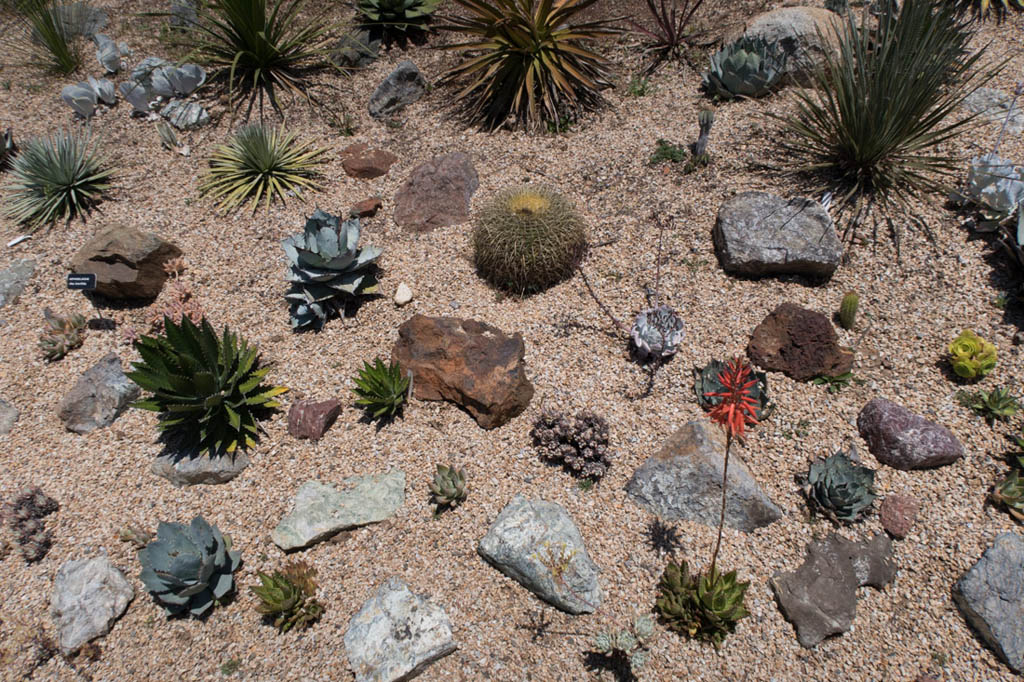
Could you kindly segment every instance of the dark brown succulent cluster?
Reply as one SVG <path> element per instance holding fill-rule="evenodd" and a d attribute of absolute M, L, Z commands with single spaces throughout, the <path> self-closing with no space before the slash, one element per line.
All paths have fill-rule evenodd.
<path fill-rule="evenodd" d="M 31 563 L 42 559 L 50 549 L 52 536 L 50 531 L 46 529 L 42 518 L 60 509 L 58 503 L 47 495 L 38 487 L 29 487 L 12 500 L 3 504 L 2 518 L 14 534 L 23 556 L 27 562 Z"/>
<path fill-rule="evenodd" d="M 599 479 L 606 473 L 610 465 L 609 438 L 609 428 L 606 420 L 590 411 L 584 411 L 568 416 L 559 411 L 549 409 L 544 411 L 535 423 L 531 433 L 534 445 L 544 460 L 559 462 L 575 476 L 582 478 Z"/>

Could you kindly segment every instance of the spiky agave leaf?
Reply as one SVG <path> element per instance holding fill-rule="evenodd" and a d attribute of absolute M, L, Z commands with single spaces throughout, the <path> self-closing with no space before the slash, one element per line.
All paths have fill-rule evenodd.
<path fill-rule="evenodd" d="M 359 398 L 355 404 L 365 408 L 373 419 L 392 419 L 404 402 L 411 378 L 404 376 L 399 362 L 393 362 L 385 366 L 380 358 L 376 358 L 373 365 L 364 361 L 364 367 L 360 369 L 354 381 L 357 386 L 352 390 Z"/>
<path fill-rule="evenodd" d="M 703 86 L 707 92 L 729 99 L 735 97 L 760 97 L 769 93 L 776 87 L 784 74 L 787 54 L 776 41 L 769 42 L 759 37 L 743 37 L 712 55 L 709 70 L 703 75 Z"/>
<path fill-rule="evenodd" d="M 387 40 L 396 38 L 401 41 L 409 34 L 423 31 L 431 19 L 439 4 L 439 0 L 357 0 L 356 9 L 362 27 L 369 29 Z"/>
<path fill-rule="evenodd" d="M 744 595 L 750 582 L 738 582 L 736 570 L 723 574 L 713 567 L 708 574 L 702 576 L 690 573 L 686 560 L 678 564 L 671 560 L 664 570 L 659 586 L 659 595 L 656 600 L 656 608 L 665 624 L 675 632 L 720 646 L 726 636 L 735 630 L 736 623 L 749 615 L 744 605 Z"/>
<path fill-rule="evenodd" d="M 152 395 L 133 406 L 161 413 L 159 429 L 184 441 L 213 456 L 253 446 L 258 438 L 257 414 L 280 405 L 274 398 L 288 388 L 263 385 L 263 380 L 269 369 L 259 368 L 258 352 L 226 327 L 220 339 L 205 317 L 198 327 L 185 315 L 179 325 L 165 316 L 163 336 L 141 338 L 133 344 L 142 358 L 126 376 Z"/>

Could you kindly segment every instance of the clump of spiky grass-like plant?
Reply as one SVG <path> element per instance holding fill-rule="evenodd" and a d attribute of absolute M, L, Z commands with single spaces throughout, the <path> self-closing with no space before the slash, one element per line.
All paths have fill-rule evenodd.
<path fill-rule="evenodd" d="M 78 32 L 73 22 L 69 20 L 73 6 L 64 4 L 59 0 L 10 0 L 9 9 L 19 15 L 19 20 L 24 31 L 22 35 L 8 36 L 7 43 L 14 53 L 23 56 L 28 64 L 59 75 L 68 75 L 79 69 L 83 60 L 81 46 L 77 40 Z"/>

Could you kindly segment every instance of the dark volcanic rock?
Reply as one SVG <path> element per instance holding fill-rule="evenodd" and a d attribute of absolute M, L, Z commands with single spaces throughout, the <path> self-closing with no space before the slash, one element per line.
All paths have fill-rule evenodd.
<path fill-rule="evenodd" d="M 853 361 L 853 353 L 839 345 L 838 337 L 832 324 L 825 315 L 790 303 L 783 303 L 776 308 L 755 328 L 747 348 L 747 352 L 752 361 L 764 369 L 782 372 L 798 381 L 805 381 L 821 375 L 834 376 L 850 371 Z"/>

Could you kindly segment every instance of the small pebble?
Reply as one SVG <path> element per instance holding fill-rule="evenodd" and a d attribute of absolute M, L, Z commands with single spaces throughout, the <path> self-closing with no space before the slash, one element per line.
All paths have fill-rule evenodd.
<path fill-rule="evenodd" d="M 403 282 L 398 285 L 393 299 L 395 304 L 400 307 L 405 305 L 412 301 L 413 297 L 413 294 L 410 288 L 406 283 Z"/>

